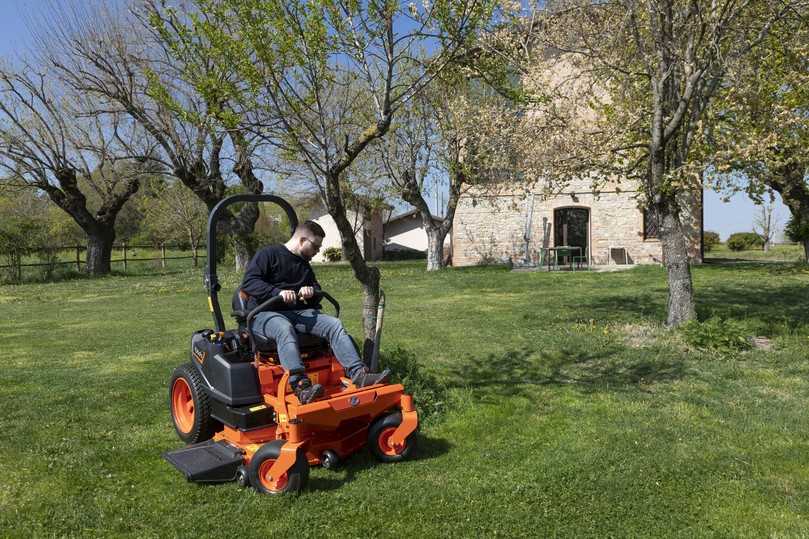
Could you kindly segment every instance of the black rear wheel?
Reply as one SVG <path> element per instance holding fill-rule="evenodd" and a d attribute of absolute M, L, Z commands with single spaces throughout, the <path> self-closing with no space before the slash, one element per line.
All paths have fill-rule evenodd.
<path fill-rule="evenodd" d="M 211 417 L 211 410 L 208 396 L 204 390 L 204 385 L 200 376 L 192 364 L 188 363 L 175 368 L 169 386 L 169 407 L 175 429 L 181 440 L 188 444 L 192 444 L 210 439 L 216 431 L 222 427 L 220 423 Z"/>

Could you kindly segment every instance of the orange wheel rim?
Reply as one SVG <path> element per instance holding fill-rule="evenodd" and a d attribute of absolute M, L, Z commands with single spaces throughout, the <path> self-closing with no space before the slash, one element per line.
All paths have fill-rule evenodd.
<path fill-rule="evenodd" d="M 173 384 L 171 393 L 172 409 L 172 413 L 176 424 L 182 433 L 189 433 L 193 428 L 195 417 L 195 411 L 193 398 L 190 387 L 184 378 L 178 378 Z"/>
<path fill-rule="evenodd" d="M 378 437 L 378 447 L 382 453 L 388 456 L 393 456 L 400 455 L 404 450 L 404 446 L 395 446 L 390 443 L 390 439 L 397 427 L 388 427 L 383 430 Z"/>
<path fill-rule="evenodd" d="M 279 492 L 283 490 L 288 483 L 288 477 L 287 473 L 281 474 L 281 476 L 277 478 L 273 478 L 270 474 L 270 470 L 275 463 L 275 459 L 266 459 L 260 464 L 258 472 L 259 480 L 266 489 L 270 491 Z"/>

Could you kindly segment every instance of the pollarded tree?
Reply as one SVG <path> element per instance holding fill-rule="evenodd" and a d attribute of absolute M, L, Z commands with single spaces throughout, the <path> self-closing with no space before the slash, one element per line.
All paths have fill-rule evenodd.
<path fill-rule="evenodd" d="M 115 238 L 115 221 L 122 207 L 138 189 L 142 178 L 154 171 L 150 159 L 153 149 L 146 133 L 130 123 L 122 114 L 94 114 L 96 104 L 81 94 L 54 83 L 55 77 L 42 73 L 31 64 L 18 72 L 8 68 L 0 69 L 0 167 L 6 169 L 14 184 L 44 191 L 54 203 L 71 216 L 88 237 L 86 272 L 93 274 L 109 273 L 112 246 Z M 93 191 L 99 203 L 95 208 L 89 207 L 87 192 L 81 189 Z"/>
<path fill-rule="evenodd" d="M 126 115 L 157 142 L 151 159 L 189 188 L 210 210 L 224 197 L 229 184 L 239 181 L 245 192 L 260 193 L 263 187 L 254 172 L 252 162 L 257 145 L 248 133 L 228 129 L 216 120 L 228 106 L 226 93 L 215 90 L 220 86 L 228 87 L 236 77 L 234 68 L 203 57 L 178 55 L 154 34 L 148 20 L 149 11 L 141 7 L 129 13 L 114 7 L 84 7 L 75 4 L 54 12 L 55 20 L 40 37 L 42 55 L 71 89 L 96 97 L 99 110 Z M 256 204 L 245 204 L 237 211 L 226 210 L 221 221 L 223 227 L 233 238 L 237 267 L 244 267 L 256 249 L 252 241 L 253 227 L 259 215 Z M 197 88 L 187 80 L 191 76 L 203 78 L 207 83 Z"/>
<path fill-rule="evenodd" d="M 236 67 L 247 88 L 230 87 L 245 111 L 238 119 L 225 113 L 223 122 L 233 121 L 231 129 L 247 125 L 283 157 L 300 165 L 316 186 L 341 235 L 343 251 L 363 289 L 363 319 L 366 353 L 373 344 L 379 295 L 380 270 L 367 264 L 359 250 L 347 212 L 343 178 L 368 145 L 387 134 L 396 111 L 416 94 L 461 53 L 480 21 L 487 16 L 488 2 L 473 0 L 436 2 L 405 6 L 390 0 L 359 2 L 332 0 L 293 2 L 277 0 L 195 0 L 187 11 L 182 13 L 152 2 L 154 23 L 171 49 L 194 52 L 182 45 L 190 34 L 202 37 L 196 42 L 209 45 L 202 56 L 218 56 L 217 63 Z M 419 56 L 429 46 L 436 51 L 426 63 Z M 197 79 L 198 87 L 208 83 L 204 79 Z"/>

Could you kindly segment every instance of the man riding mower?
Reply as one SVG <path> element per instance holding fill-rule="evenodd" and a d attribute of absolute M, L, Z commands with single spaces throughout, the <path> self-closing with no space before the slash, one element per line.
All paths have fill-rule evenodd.
<path fill-rule="evenodd" d="M 372 374 L 356 353 L 356 348 L 339 321 L 340 304 L 318 286 L 307 260 L 316 253 L 322 237 L 306 223 L 299 231 L 296 214 L 287 201 L 272 195 L 238 195 L 222 200 L 210 213 L 208 225 L 208 263 L 205 281 L 215 328 L 194 332 L 191 341 L 191 361 L 175 369 L 170 383 L 169 404 L 175 429 L 182 441 L 192 445 L 163 455 L 191 481 L 203 482 L 237 481 L 242 485 L 251 485 L 260 492 L 276 494 L 301 491 L 308 479 L 310 464 L 331 468 L 366 445 L 380 462 L 393 462 L 405 459 L 414 451 L 418 416 L 411 396 L 405 394 L 402 384 L 385 384 L 387 372 Z M 217 219 L 225 207 L 236 202 L 273 202 L 285 209 L 293 235 L 286 245 L 264 249 L 251 262 L 242 285 L 234 296 L 234 315 L 238 324 L 237 330 L 226 330 L 218 300 L 219 284 L 215 268 Z M 323 299 L 334 305 L 335 317 L 326 317 L 318 310 Z M 272 284 L 266 281 L 267 272 L 275 272 Z M 370 357 L 369 364 L 377 365 L 378 357 Z"/>

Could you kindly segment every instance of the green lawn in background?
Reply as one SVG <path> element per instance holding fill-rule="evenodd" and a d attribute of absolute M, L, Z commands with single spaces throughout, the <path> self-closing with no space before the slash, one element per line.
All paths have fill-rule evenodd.
<path fill-rule="evenodd" d="M 767 253 L 761 249 L 738 251 L 733 251 L 727 248 L 726 244 L 722 243 L 715 246 L 709 251 L 705 252 L 705 259 L 729 259 L 757 261 L 797 262 L 803 260 L 804 254 L 803 247 L 798 244 L 774 244 Z"/>
<path fill-rule="evenodd" d="M 199 271 L 184 269 L 162 275 L 135 275 L 0 287 L 0 339 L 5 346 L 0 387 L 0 535 L 319 537 L 666 536 L 809 536 L 809 362 L 809 269 L 802 265 L 763 263 L 712 263 L 693 268 L 700 319 L 717 316 L 737 321 L 752 335 L 770 337 L 774 348 L 727 356 L 689 350 L 678 333 L 662 330 L 666 300 L 665 270 L 656 266 L 615 273 L 576 272 L 518 273 L 499 268 L 469 268 L 426 274 L 421 263 L 382 264 L 387 303 L 382 350 L 404 349 L 448 386 L 442 412 L 422 425 L 418 459 L 382 466 L 363 451 L 337 471 L 313 469 L 309 489 L 299 497 L 269 497 L 229 484 L 213 486 L 190 484 L 160 456 L 180 446 L 167 412 L 167 384 L 173 368 L 187 360 L 190 332 L 211 325 Z M 341 301 L 348 331 L 359 333 L 360 291 L 347 266 L 317 267 L 319 281 Z M 223 299 L 225 305 L 238 276 L 225 273 Z"/>

